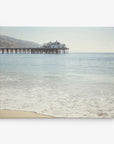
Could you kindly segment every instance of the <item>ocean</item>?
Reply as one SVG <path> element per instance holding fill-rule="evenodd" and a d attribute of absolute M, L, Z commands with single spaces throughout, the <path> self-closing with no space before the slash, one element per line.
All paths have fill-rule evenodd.
<path fill-rule="evenodd" d="M 0 109 L 22 110 L 27 111 L 31 111 L 43 114 L 50 115 L 57 117 L 80 118 L 114 118 L 114 53 L 71 53 L 67 54 L 0 54 Z"/>

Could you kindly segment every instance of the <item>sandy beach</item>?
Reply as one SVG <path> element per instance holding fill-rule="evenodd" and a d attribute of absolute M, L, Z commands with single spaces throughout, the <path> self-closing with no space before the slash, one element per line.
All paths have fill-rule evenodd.
<path fill-rule="evenodd" d="M 10 110 L 2 109 L 4 110 L 0 110 L 0 118 L 55 118 L 52 116 L 45 115 L 43 114 L 39 114 L 35 112 L 24 111 Z"/>

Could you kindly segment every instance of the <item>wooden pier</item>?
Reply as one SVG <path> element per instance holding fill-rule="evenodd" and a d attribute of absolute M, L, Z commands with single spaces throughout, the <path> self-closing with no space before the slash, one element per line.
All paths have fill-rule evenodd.
<path fill-rule="evenodd" d="M 65 54 L 69 52 L 69 48 L 0 48 L 0 54 Z"/>

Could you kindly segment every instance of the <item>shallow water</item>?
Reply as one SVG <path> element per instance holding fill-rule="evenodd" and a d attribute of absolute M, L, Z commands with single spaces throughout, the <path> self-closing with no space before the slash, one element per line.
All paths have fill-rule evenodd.
<path fill-rule="evenodd" d="M 54 54 L 0 54 L 0 109 L 7 109 L 22 110 L 33 111 L 44 114 L 47 114 L 60 117 L 81 117 L 98 118 L 103 117 L 107 118 L 114 117 L 114 53 L 72 53 L 68 54 L 62 54 L 58 55 Z"/>

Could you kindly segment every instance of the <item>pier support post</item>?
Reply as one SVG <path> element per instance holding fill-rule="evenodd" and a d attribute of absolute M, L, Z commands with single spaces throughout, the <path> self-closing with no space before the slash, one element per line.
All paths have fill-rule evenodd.
<path fill-rule="evenodd" d="M 21 49 L 19 49 L 19 54 L 21 54 Z"/>
<path fill-rule="evenodd" d="M 9 52 L 8 48 L 7 50 L 6 48 L 6 54 L 10 53 Z"/>
<path fill-rule="evenodd" d="M 15 54 L 17 54 L 17 49 L 15 49 Z"/>
<path fill-rule="evenodd" d="M 4 54 L 4 49 L 2 49 L 2 54 Z"/>

